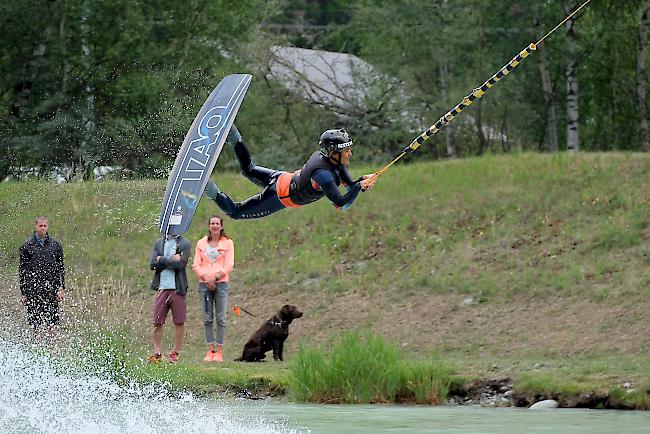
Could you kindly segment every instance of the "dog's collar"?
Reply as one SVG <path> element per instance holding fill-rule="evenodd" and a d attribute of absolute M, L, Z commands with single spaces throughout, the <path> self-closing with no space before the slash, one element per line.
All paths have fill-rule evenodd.
<path fill-rule="evenodd" d="M 286 323 L 284 321 L 276 322 L 269 320 L 267 320 L 266 323 L 272 326 L 282 326 Z"/>

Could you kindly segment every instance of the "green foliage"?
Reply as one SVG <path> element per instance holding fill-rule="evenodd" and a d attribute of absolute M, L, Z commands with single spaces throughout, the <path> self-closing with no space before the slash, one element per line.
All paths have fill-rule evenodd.
<path fill-rule="evenodd" d="M 225 74 L 248 71 L 256 77 L 237 121 L 252 146 L 254 156 L 268 166 L 294 170 L 315 146 L 319 132 L 334 125 L 346 126 L 363 146 L 356 151 L 356 158 L 368 162 L 384 161 L 397 152 L 519 52 L 566 15 L 565 2 L 554 0 L 542 2 L 378 0 L 294 1 L 171 1 L 119 0 L 107 2 L 25 0 L 0 4 L 0 37 L 13 43 L 0 46 L 0 180 L 59 172 L 67 180 L 91 177 L 94 166 L 120 165 L 133 177 L 164 177 L 193 118 L 208 94 Z M 581 150 L 639 150 L 636 66 L 640 2 L 594 1 L 577 20 L 578 42 Z M 542 57 L 538 51 L 447 128 L 418 151 L 419 159 L 446 157 L 450 144 L 459 156 L 545 149 L 547 116 L 536 59 Z M 377 74 L 356 70 L 355 79 L 369 90 L 355 107 L 329 111 L 309 104 L 268 75 L 271 46 L 287 44 L 353 54 L 370 63 Z M 559 31 L 543 43 L 557 111 L 559 140 L 561 144 L 566 130 L 564 71 L 567 63 L 567 41 Z M 225 166 L 235 168 L 234 159 L 224 159 Z"/>
<path fill-rule="evenodd" d="M 401 354 L 395 345 L 387 343 L 383 338 L 366 333 L 348 332 L 329 348 L 309 348 L 303 345 L 291 362 L 290 391 L 298 401 L 333 403 L 362 403 L 395 402 L 440 403 L 448 393 L 450 381 L 449 371 L 441 360 L 414 361 Z"/>
<path fill-rule="evenodd" d="M 650 410 L 650 387 L 646 385 L 637 389 L 630 390 L 618 386 L 614 387 L 608 391 L 610 404 L 613 408 L 621 409 Z"/>
<path fill-rule="evenodd" d="M 198 108 L 222 75 L 242 69 L 236 54 L 239 44 L 245 44 L 252 27 L 272 10 L 273 4 L 259 0 L 246 0 L 235 4 L 224 1 L 200 2 L 171 2 L 123 1 L 90 3 L 79 0 L 53 3 L 32 0 L 19 4 L 2 4 L 2 38 L 13 42 L 0 48 L 0 86 L 3 90 L 0 99 L 0 120 L 14 132 L 13 136 L 2 136 L 2 146 L 16 150 L 15 172 L 36 166 L 37 173 L 46 176 L 55 168 L 64 166 L 86 179 L 95 165 L 120 165 L 137 173 L 141 162 L 162 155 L 169 159 L 174 154 Z M 145 168 L 144 175 L 153 174 Z"/>
<path fill-rule="evenodd" d="M 534 394 L 542 396 L 548 399 L 554 398 L 556 399 L 568 396 L 575 396 L 584 391 L 592 391 L 595 389 L 594 384 L 586 384 L 582 382 L 569 380 L 565 378 L 561 378 L 555 373 L 527 373 L 519 377 L 513 385 L 513 389 L 516 393 L 525 394 Z"/>
<path fill-rule="evenodd" d="M 429 360 L 410 360 L 403 362 L 400 366 L 401 370 L 399 382 L 401 388 L 397 393 L 396 400 L 402 402 L 408 402 L 413 401 L 417 403 L 439 404 L 443 402 L 447 396 L 449 392 L 451 384 L 456 381 L 450 377 L 451 371 L 444 361 L 436 357 L 433 357 Z"/>
<path fill-rule="evenodd" d="M 588 405 L 620 409 L 648 409 L 650 401 L 650 389 L 647 382 L 648 374 L 646 358 L 630 358 L 609 354 L 602 355 L 593 354 L 588 357 L 563 357 L 556 359 L 547 356 L 542 360 L 518 360 L 519 364 L 528 368 L 514 379 L 513 388 L 514 395 L 525 396 L 530 400 L 553 399 L 559 400 L 561 406 Z M 621 378 L 636 378 L 633 383 L 627 384 Z M 532 365 L 537 368 L 533 371 L 529 371 Z"/>

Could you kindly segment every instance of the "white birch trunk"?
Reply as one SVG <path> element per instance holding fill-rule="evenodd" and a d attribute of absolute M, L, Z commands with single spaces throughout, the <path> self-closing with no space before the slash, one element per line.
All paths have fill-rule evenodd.
<path fill-rule="evenodd" d="M 567 65 L 565 74 L 566 78 L 567 100 L 567 123 L 566 146 L 569 151 L 579 151 L 579 109 L 578 100 L 577 53 L 577 34 L 575 26 L 575 21 L 573 18 L 566 21 L 568 53 L 569 59 Z M 575 5 L 567 6 L 567 13 L 571 13 Z"/>

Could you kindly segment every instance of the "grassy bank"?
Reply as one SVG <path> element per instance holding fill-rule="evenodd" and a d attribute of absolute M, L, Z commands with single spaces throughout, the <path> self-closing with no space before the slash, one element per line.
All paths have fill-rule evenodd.
<path fill-rule="evenodd" d="M 236 270 L 232 276 L 231 300 L 261 317 L 230 317 L 225 357 L 235 359 L 248 336 L 287 301 L 298 305 L 306 314 L 292 325 L 292 334 L 287 343 L 288 360 L 297 357 L 299 343 L 314 348 L 349 330 L 369 331 L 399 346 L 400 351 L 414 360 L 426 360 L 435 350 L 464 378 L 510 377 L 522 393 L 550 394 L 540 384 L 559 385 L 574 381 L 578 390 L 614 391 L 630 382 L 638 393 L 649 383 L 650 313 L 650 226 L 650 156 L 643 154 L 611 154 L 543 155 L 523 154 L 435 163 L 402 164 L 390 170 L 370 192 L 362 193 L 349 212 L 339 212 L 324 201 L 299 210 L 285 211 L 255 222 L 226 221 L 226 228 L 236 243 Z M 127 181 L 58 185 L 40 183 L 0 184 L 0 263 L 17 300 L 17 248 L 32 229 L 35 214 L 48 214 L 52 233 L 64 242 L 72 298 L 87 300 L 99 321 L 125 329 L 133 337 L 134 355 L 145 357 L 150 333 L 148 252 L 157 234 L 155 223 L 166 181 Z M 229 362 L 220 370 L 202 364 L 203 336 L 197 296 L 193 291 L 189 300 L 187 345 L 181 359 L 193 378 L 207 378 L 204 384 L 236 382 L 241 378 L 271 378 L 283 389 L 288 383 L 284 365 L 268 363 L 256 368 Z M 235 198 L 244 198 L 257 190 L 238 174 L 215 174 L 214 179 Z M 187 237 L 194 242 L 206 231 L 204 223 L 217 207 L 203 200 Z M 353 175 L 372 170 L 352 168 Z M 255 370 L 269 371 L 258 376 Z"/>
<path fill-rule="evenodd" d="M 343 403 L 369 403 L 406 402 L 422 404 L 439 404 L 447 398 L 452 381 L 450 371 L 440 359 L 415 360 L 401 353 L 396 345 L 388 343 L 382 338 L 368 334 L 360 335 L 355 332 L 347 332 L 336 342 L 326 348 L 301 348 L 292 362 L 290 374 L 290 389 L 295 400 L 307 402 Z"/>

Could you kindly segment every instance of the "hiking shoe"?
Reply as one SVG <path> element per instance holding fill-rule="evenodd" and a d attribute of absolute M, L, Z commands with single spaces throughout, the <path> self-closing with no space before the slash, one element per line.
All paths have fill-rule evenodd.
<path fill-rule="evenodd" d="M 215 352 L 213 351 L 208 350 L 205 355 L 204 359 L 202 359 L 206 362 L 210 362 L 214 360 L 213 359 Z"/>
<path fill-rule="evenodd" d="M 161 354 L 152 354 L 148 356 L 146 360 L 148 364 L 153 364 L 161 362 L 163 359 Z"/>
<path fill-rule="evenodd" d="M 173 351 L 169 353 L 168 358 L 169 363 L 174 363 L 178 362 L 179 354 L 178 352 L 174 351 Z"/>

